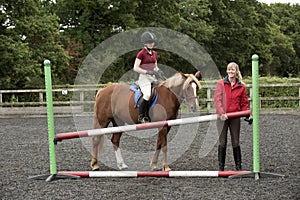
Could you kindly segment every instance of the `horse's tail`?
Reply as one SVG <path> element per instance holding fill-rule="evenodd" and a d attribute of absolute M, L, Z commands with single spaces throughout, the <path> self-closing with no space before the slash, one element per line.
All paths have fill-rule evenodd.
<path fill-rule="evenodd" d="M 100 140 L 98 146 L 98 157 L 102 155 L 104 153 L 107 139 L 107 136 L 105 135 L 102 135 L 98 136 Z M 93 127 L 94 129 L 98 129 L 101 128 L 98 120 L 97 115 L 96 109 L 95 109 L 93 121 Z"/>

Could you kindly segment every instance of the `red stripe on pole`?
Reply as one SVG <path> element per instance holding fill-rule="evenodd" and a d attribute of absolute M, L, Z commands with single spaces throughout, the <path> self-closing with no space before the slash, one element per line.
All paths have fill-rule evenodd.
<path fill-rule="evenodd" d="M 62 172 L 58 172 L 58 174 L 68 175 L 79 176 L 83 178 L 87 178 L 91 177 L 89 175 L 89 171 L 60 171 Z"/>
<path fill-rule="evenodd" d="M 218 174 L 219 177 L 227 177 L 235 175 L 245 174 L 252 173 L 249 171 L 219 171 Z"/>
<path fill-rule="evenodd" d="M 141 130 L 154 128 L 158 128 L 168 126 L 168 121 L 158 121 L 160 122 L 155 122 L 140 124 L 136 125 L 136 130 Z"/>
<path fill-rule="evenodd" d="M 228 118 L 232 118 L 245 117 L 249 116 L 251 114 L 251 110 L 247 110 L 245 111 L 241 111 L 237 112 L 227 113 L 226 114 Z"/>
<path fill-rule="evenodd" d="M 151 172 L 147 171 L 149 172 L 145 171 L 139 171 L 141 172 L 137 172 L 137 177 L 169 177 L 169 172 L 165 171 L 149 171 Z"/>
<path fill-rule="evenodd" d="M 55 138 L 59 141 L 60 140 L 67 139 L 78 138 L 83 137 L 87 137 L 88 135 L 88 131 L 81 131 L 79 132 L 74 132 L 66 133 L 56 134 Z"/>

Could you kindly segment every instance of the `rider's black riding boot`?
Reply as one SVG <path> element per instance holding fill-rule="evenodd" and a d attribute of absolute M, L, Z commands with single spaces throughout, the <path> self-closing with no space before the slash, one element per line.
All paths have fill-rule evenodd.
<path fill-rule="evenodd" d="M 138 123 L 145 123 L 149 121 L 147 117 L 146 116 L 146 112 L 148 112 L 148 101 L 147 101 L 144 99 L 143 99 L 139 107 Z"/>
<path fill-rule="evenodd" d="M 235 160 L 236 169 L 237 171 L 241 171 L 242 170 L 241 161 L 241 151 L 240 146 L 236 146 L 238 147 L 233 148 L 234 162 Z"/>
<path fill-rule="evenodd" d="M 227 146 L 223 147 L 219 145 L 218 148 L 218 159 L 219 167 L 219 171 L 224 171 L 225 164 L 226 152 L 226 147 Z"/>
<path fill-rule="evenodd" d="M 147 122 L 151 122 L 151 119 L 149 115 L 149 110 L 150 108 L 149 101 L 146 102 L 145 114 L 144 121 Z"/>

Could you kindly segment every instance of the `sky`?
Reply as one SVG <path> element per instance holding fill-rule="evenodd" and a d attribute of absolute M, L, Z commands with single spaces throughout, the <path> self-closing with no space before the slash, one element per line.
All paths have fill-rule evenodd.
<path fill-rule="evenodd" d="M 300 4 L 300 0 L 258 0 L 259 2 L 263 2 L 268 4 L 273 3 L 285 3 L 296 4 L 296 3 Z"/>

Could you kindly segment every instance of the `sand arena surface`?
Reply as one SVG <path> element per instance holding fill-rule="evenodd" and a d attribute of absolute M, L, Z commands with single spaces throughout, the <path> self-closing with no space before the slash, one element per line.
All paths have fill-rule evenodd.
<path fill-rule="evenodd" d="M 49 173 L 49 163 L 47 133 L 47 121 L 46 117 L 36 118 L 0 118 L 1 129 L 0 134 L 1 138 L 0 143 L 1 153 L 0 168 L 1 166 L 0 193 L 1 199 L 122 199 L 300 199 L 299 153 L 300 145 L 300 115 L 273 115 L 262 114 L 260 118 L 260 131 L 261 145 L 260 150 L 261 172 L 271 172 L 285 175 L 285 178 L 262 178 L 257 181 L 251 178 L 236 179 L 218 178 L 157 178 L 153 177 L 125 178 L 92 178 L 73 180 L 57 180 L 49 183 L 41 180 L 29 180 L 29 176 Z M 169 164 L 173 170 L 217 170 L 217 144 L 206 157 L 200 159 L 198 154 L 203 134 L 207 129 L 209 123 L 201 123 L 197 134 L 187 151 L 180 156 L 175 162 Z M 57 170 L 62 171 L 88 171 L 91 157 L 89 152 L 79 138 L 61 142 L 57 146 Z M 243 169 L 251 171 L 253 166 L 252 155 L 252 127 L 242 121 L 241 142 Z M 153 136 L 153 142 L 148 143 L 141 140 L 132 139 L 132 136 L 124 134 L 121 140 L 121 148 L 133 149 L 154 148 L 156 135 Z M 56 117 L 55 122 L 55 133 L 76 131 L 73 117 Z M 228 143 L 226 162 L 226 170 L 234 170 L 234 165 L 230 137 Z M 134 158 L 124 158 L 130 169 L 134 170 Z M 86 116 L 81 119 L 83 125 L 92 124 L 91 117 Z M 115 170 L 101 163 L 101 170 Z M 172 129 L 168 137 L 172 137 Z M 109 147 L 106 151 L 113 151 Z M 115 162 L 115 157 L 111 160 Z"/>

